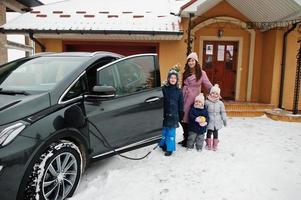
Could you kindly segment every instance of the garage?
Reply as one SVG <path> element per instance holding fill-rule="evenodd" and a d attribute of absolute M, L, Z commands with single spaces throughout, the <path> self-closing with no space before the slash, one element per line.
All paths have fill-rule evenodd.
<path fill-rule="evenodd" d="M 159 53 L 159 44 L 153 43 L 147 43 L 125 42 L 83 42 L 73 41 L 75 42 L 71 42 L 67 41 L 69 42 L 63 42 L 64 50 L 64 51 L 73 52 L 77 51 L 84 52 L 106 51 L 117 53 L 122 55 L 127 56 L 135 54 L 150 53 Z"/>

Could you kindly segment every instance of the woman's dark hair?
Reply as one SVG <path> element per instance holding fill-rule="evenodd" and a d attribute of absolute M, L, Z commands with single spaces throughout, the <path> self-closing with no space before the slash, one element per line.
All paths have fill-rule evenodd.
<path fill-rule="evenodd" d="M 188 64 L 189 59 L 188 59 L 185 65 L 184 72 L 182 78 L 183 76 L 182 86 L 184 86 L 184 82 L 188 76 L 189 77 L 191 75 L 190 70 L 190 68 Z M 197 82 L 201 77 L 202 75 L 202 70 L 200 65 L 196 60 L 196 64 L 194 68 L 195 70 L 195 74 Z"/>

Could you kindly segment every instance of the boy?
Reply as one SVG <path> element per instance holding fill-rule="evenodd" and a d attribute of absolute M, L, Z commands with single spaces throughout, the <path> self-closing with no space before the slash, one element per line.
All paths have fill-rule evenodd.
<path fill-rule="evenodd" d="M 164 116 L 162 134 L 162 138 L 159 144 L 159 146 L 165 151 L 165 156 L 169 156 L 172 155 L 173 151 L 175 151 L 175 140 L 176 128 L 179 127 L 178 121 L 179 122 L 183 117 L 183 96 L 181 91 L 179 87 L 178 86 L 178 72 L 173 69 L 169 71 L 167 79 L 167 83 L 162 88 L 164 105 L 163 106 Z"/>

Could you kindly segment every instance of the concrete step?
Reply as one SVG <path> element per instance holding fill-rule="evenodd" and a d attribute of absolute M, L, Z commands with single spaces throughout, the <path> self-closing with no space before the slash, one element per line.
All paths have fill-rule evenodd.
<path fill-rule="evenodd" d="M 235 102 L 229 101 L 231 102 L 225 101 L 227 102 L 224 102 L 227 114 L 230 117 L 256 117 L 264 115 L 266 111 L 271 110 L 275 108 L 275 106 L 271 104 L 256 103 L 246 102 Z"/>
<path fill-rule="evenodd" d="M 301 114 L 292 114 L 292 112 L 290 111 L 279 109 L 271 109 L 273 110 L 268 110 L 265 112 L 266 116 L 274 120 L 278 121 L 295 122 L 301 122 Z"/>

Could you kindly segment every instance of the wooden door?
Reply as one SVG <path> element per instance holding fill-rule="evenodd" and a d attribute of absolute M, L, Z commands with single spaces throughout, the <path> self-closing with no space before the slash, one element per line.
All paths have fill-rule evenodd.
<path fill-rule="evenodd" d="M 221 96 L 225 99 L 231 100 L 235 99 L 235 85 L 237 65 L 238 46 L 238 42 L 232 41 L 204 41 L 203 47 L 203 68 L 206 72 L 210 81 L 214 84 L 218 83 L 221 89 Z"/>

